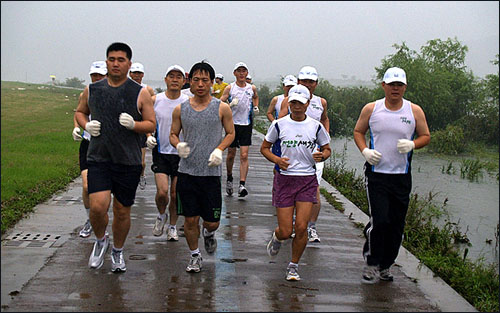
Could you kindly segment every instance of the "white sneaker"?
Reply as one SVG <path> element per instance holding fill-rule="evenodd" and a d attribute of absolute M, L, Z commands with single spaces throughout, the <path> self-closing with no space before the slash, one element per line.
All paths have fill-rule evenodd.
<path fill-rule="evenodd" d="M 94 244 L 92 252 L 90 256 L 88 265 L 89 267 L 94 269 L 98 269 L 102 266 L 104 261 L 104 257 L 109 245 L 109 240 L 107 236 L 105 236 L 105 238 L 104 243 L 101 244 L 96 240 Z"/>
<path fill-rule="evenodd" d="M 163 221 L 160 217 L 157 217 L 156 221 L 152 232 L 154 236 L 161 236 L 163 233 L 164 226 L 166 222 L 167 218 L 166 217 Z"/>
<path fill-rule="evenodd" d="M 227 180 L 226 183 L 226 192 L 228 196 L 231 196 L 233 192 L 233 185 L 232 181 Z"/>
<path fill-rule="evenodd" d="M 139 186 L 141 190 L 144 190 L 146 186 L 146 179 L 145 175 L 141 175 L 140 177 Z"/>
<path fill-rule="evenodd" d="M 315 228 L 308 228 L 308 234 L 309 242 L 320 242 L 320 239 Z"/>
<path fill-rule="evenodd" d="M 238 197 L 244 197 L 248 195 L 248 192 L 245 186 L 240 184 L 238 192 Z"/>
<path fill-rule="evenodd" d="M 170 227 L 168 227 L 167 234 L 167 241 L 178 241 L 179 239 L 176 228 Z"/>
<path fill-rule="evenodd" d="M 79 234 L 80 237 L 85 238 L 89 237 L 91 235 L 92 231 L 92 227 L 90 222 L 88 218 L 86 222 L 80 231 Z"/>
<path fill-rule="evenodd" d="M 111 270 L 113 272 L 119 273 L 120 272 L 125 272 L 126 270 L 125 262 L 124 259 L 123 255 L 123 251 L 117 252 L 112 251 L 111 254 L 111 259 L 112 263 Z"/>
<path fill-rule="evenodd" d="M 379 280 L 379 275 L 378 266 L 375 266 L 365 265 L 363 269 L 363 272 L 361 282 L 365 284 L 374 284 L 378 282 Z"/>
<path fill-rule="evenodd" d="M 300 277 L 297 271 L 297 268 L 295 267 L 289 266 L 288 268 L 287 266 L 286 279 L 286 280 L 291 281 L 300 281 Z"/>
<path fill-rule="evenodd" d="M 196 273 L 201 271 L 202 263 L 202 258 L 200 254 L 194 254 L 196 255 L 192 255 L 188 265 L 186 269 L 187 272 L 194 272 Z"/>

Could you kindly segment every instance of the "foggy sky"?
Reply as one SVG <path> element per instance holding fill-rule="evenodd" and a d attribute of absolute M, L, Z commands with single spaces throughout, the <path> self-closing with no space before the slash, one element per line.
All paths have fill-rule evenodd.
<path fill-rule="evenodd" d="M 375 2 L 264 2 L 212 2 L 198 1 L 160 2 L 62 2 L 34 1 L 30 2 L 2 1 L 1 6 L 1 80 L 41 83 L 50 81 L 49 75 L 54 75 L 63 83 L 66 78 L 77 77 L 89 82 L 89 68 L 92 61 L 105 59 L 106 48 L 113 42 L 121 41 L 130 45 L 133 51 L 132 61 L 145 65 L 145 80 L 162 80 L 168 66 L 179 63 L 187 72 L 194 63 L 205 59 L 230 82 L 234 80 L 233 65 L 240 61 L 247 63 L 255 82 L 274 79 L 289 74 L 297 74 L 302 65 L 310 65 L 317 68 L 320 78 L 337 79 L 354 76 L 358 79 L 369 81 L 375 77 L 375 67 L 380 66 L 382 59 L 396 52 L 392 45 L 405 42 L 410 49 L 418 52 L 429 40 L 455 38 L 469 48 L 465 64 L 479 78 L 499 71 L 491 62 L 499 52 L 499 1 L 483 2 L 476 1 L 414 2 L 391 1 Z"/>

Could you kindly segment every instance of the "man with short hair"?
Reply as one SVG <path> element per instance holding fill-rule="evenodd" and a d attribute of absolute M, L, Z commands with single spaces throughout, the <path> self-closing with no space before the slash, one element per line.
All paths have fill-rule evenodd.
<path fill-rule="evenodd" d="M 155 95 L 152 87 L 142 82 L 145 74 L 144 71 L 144 67 L 142 63 L 136 62 L 132 64 L 129 73 L 130 78 L 139 84 L 143 87 L 147 89 L 151 96 Z M 146 150 L 146 138 L 144 135 L 144 143 L 141 149 L 142 157 L 142 170 L 140 179 L 139 186 L 144 191 L 146 184 L 145 170 L 146 164 L 145 158 Z"/>
<path fill-rule="evenodd" d="M 313 94 L 318 84 L 318 73 L 315 67 L 309 66 L 305 66 L 300 69 L 298 76 L 298 84 L 306 86 L 309 90 L 311 95 L 311 100 L 306 112 L 306 115 L 311 117 L 321 122 L 325 129 L 329 132 L 330 129 L 329 120 L 327 113 L 327 101 L 323 98 Z M 318 180 L 317 196 L 318 202 L 313 204 L 312 214 L 308 226 L 308 237 L 310 242 L 320 242 L 320 238 L 316 229 L 316 223 L 320 212 L 321 204 L 319 186 L 321 184 L 322 174 L 324 166 L 324 162 L 319 162 L 315 164 L 316 169 L 316 173 Z M 283 101 L 279 116 L 280 117 L 285 116 L 288 112 L 288 101 Z"/>
<path fill-rule="evenodd" d="M 177 189 L 178 214 L 185 216 L 184 232 L 191 256 L 186 272 L 200 272 L 202 265 L 202 257 L 198 245 L 198 238 L 200 234 L 199 224 L 200 216 L 203 220 L 203 234 L 205 249 L 208 254 L 213 254 L 217 246 L 215 235 L 220 223 L 222 202 L 221 189 L 221 173 L 222 153 L 234 139 L 234 128 L 231 111 L 228 104 L 212 96 L 210 92 L 215 76 L 215 71 L 211 65 L 203 61 L 193 65 L 189 73 L 191 89 L 194 96 L 175 107 L 172 116 L 172 124 L 170 134 L 170 144 L 176 148 L 181 159 L 179 163 Z M 182 142 L 180 135 L 181 130 L 184 138 Z M 221 135 L 225 131 L 224 137 Z"/>
<path fill-rule="evenodd" d="M 366 160 L 365 165 L 365 179 L 370 219 L 364 229 L 364 234 L 366 239 L 363 249 L 363 256 L 366 262 L 363 271 L 361 282 L 367 284 L 374 284 L 380 280 L 387 281 L 394 281 L 390 269 L 398 254 L 402 240 L 412 184 L 411 171 L 411 165 L 413 150 L 426 146 L 430 141 L 430 134 L 424 112 L 420 106 L 403 98 L 407 85 L 406 72 L 402 69 L 395 66 L 386 70 L 381 84 L 386 97 L 364 105 L 354 129 L 354 140 L 358 148 Z M 365 133 L 370 130 L 369 148 L 366 142 Z"/>
<path fill-rule="evenodd" d="M 91 137 L 89 133 L 84 130 L 82 135 L 80 135 L 81 129 L 74 115 L 74 128 L 72 133 L 74 141 L 81 141 L 79 149 L 79 163 L 82 179 L 82 199 L 87 215 L 87 219 L 79 234 L 80 237 L 85 238 L 89 237 L 92 232 L 92 228 L 89 217 L 90 206 L 89 203 L 88 184 L 87 177 L 88 170 L 87 159 L 87 154 L 89 143 Z M 105 61 L 96 61 L 92 63 L 89 73 L 92 83 L 96 82 L 106 77 L 107 72 L 106 63 Z M 78 96 L 81 97 L 83 92 Z"/>
<path fill-rule="evenodd" d="M 179 158 L 178 151 L 171 145 L 169 140 L 172 121 L 172 113 L 175 107 L 190 98 L 186 95 L 181 93 L 181 89 L 185 82 L 185 70 L 179 65 L 172 65 L 167 69 L 164 80 L 167 87 L 166 91 L 160 94 L 153 96 L 154 107 L 157 124 L 157 129 L 154 136 L 149 133 L 146 142 L 148 146 L 152 151 L 153 161 L 151 168 L 154 173 L 155 181 L 157 189 L 155 198 L 158 214 L 153 229 L 153 236 L 161 236 L 167 220 L 166 208 L 168 207 L 170 215 L 170 222 L 167 228 L 167 241 L 178 241 L 178 236 L 176 226 L 178 216 L 176 210 L 176 185 L 178 172 Z M 169 198 L 169 175 L 170 177 L 170 201 Z"/>
<path fill-rule="evenodd" d="M 226 188 L 227 195 L 231 196 L 233 192 L 233 179 L 232 172 L 237 148 L 240 147 L 240 181 L 238 191 L 238 196 L 242 198 L 248 195 L 248 191 L 245 185 L 249 167 L 248 155 L 249 147 L 252 143 L 251 141 L 253 122 L 253 114 L 259 112 L 259 99 L 256 86 L 246 82 L 246 78 L 248 74 L 248 68 L 246 64 L 242 62 L 238 62 L 234 67 L 233 71 L 236 81 L 228 85 L 224 90 L 221 101 L 229 101 L 232 112 L 233 119 L 235 127 L 235 138 L 229 147 L 226 162 L 227 175 Z"/>
<path fill-rule="evenodd" d="M 217 75 L 216 73 L 215 80 L 216 82 L 213 86 L 213 93 L 212 95 L 217 98 L 220 99 L 223 94 L 223 92 L 228 83 L 224 82 L 224 78 L 222 74 L 218 73 Z"/>
<path fill-rule="evenodd" d="M 104 256 L 109 244 L 109 238 L 104 234 L 109 220 L 108 211 L 111 201 L 111 193 L 113 193 L 113 217 L 112 228 L 114 241 L 111 256 L 111 272 L 122 272 L 127 271 L 123 255 L 123 249 L 130 227 L 130 211 L 135 199 L 135 195 L 141 172 L 141 156 L 142 134 L 153 132 L 156 126 L 156 122 L 152 99 L 146 89 L 127 77 L 131 64 L 132 50 L 126 43 L 114 42 L 106 50 L 106 60 L 108 77 L 90 85 L 85 88 L 79 102 L 75 115 L 79 125 L 85 129 L 92 137 L 89 145 L 87 157 L 88 169 L 88 182 L 90 206 L 90 221 L 96 237 L 95 243 L 89 259 L 89 268 L 99 269 L 104 261 Z M 91 114 L 93 119 L 88 121 Z"/>

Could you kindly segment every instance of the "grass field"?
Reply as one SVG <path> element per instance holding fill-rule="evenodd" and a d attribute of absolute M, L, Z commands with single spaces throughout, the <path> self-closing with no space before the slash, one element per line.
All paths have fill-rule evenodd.
<path fill-rule="evenodd" d="M 72 135 L 74 110 L 76 106 L 80 90 L 60 88 L 46 85 L 1 81 L 1 230 L 2 234 L 24 216 L 33 210 L 35 205 L 46 200 L 55 192 L 63 188 L 70 182 L 79 175 L 78 156 L 79 143 L 73 141 Z"/>

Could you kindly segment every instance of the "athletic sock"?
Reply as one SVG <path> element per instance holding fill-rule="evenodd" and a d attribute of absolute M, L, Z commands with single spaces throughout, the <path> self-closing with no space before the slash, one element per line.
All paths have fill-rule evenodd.
<path fill-rule="evenodd" d="M 240 185 L 245 186 L 245 181 L 241 181 L 240 179 Z"/>
<path fill-rule="evenodd" d="M 163 222 L 165 220 L 167 216 L 166 212 L 162 214 L 159 213 L 158 216 Z"/>
<path fill-rule="evenodd" d="M 112 252 L 116 253 L 121 252 L 123 251 L 123 247 L 121 248 L 116 248 L 113 244 Z"/>
<path fill-rule="evenodd" d="M 315 227 L 316 222 L 308 222 L 308 228 L 311 228 L 316 229 L 316 225 Z"/>
<path fill-rule="evenodd" d="M 296 267 L 294 268 L 298 269 L 298 264 L 296 263 L 290 262 L 288 266 L 288 268 L 292 267 Z"/>
<path fill-rule="evenodd" d="M 233 177 L 232 174 L 228 174 L 227 177 L 227 181 L 233 182 L 231 181 L 233 181 Z"/>
<path fill-rule="evenodd" d="M 90 208 L 85 208 L 88 219 L 89 217 Z"/>
<path fill-rule="evenodd" d="M 172 225 L 170 224 L 169 223 L 168 228 L 176 230 L 174 229 L 176 229 L 176 225 Z"/>
<path fill-rule="evenodd" d="M 200 252 L 199 248 L 198 248 L 194 250 L 190 250 L 191 256 L 193 256 L 197 254 L 198 254 L 199 256 Z"/>

